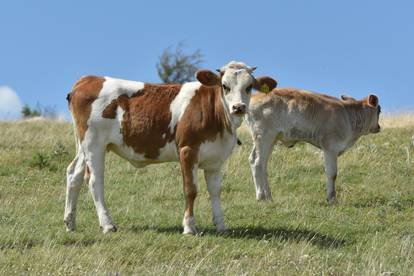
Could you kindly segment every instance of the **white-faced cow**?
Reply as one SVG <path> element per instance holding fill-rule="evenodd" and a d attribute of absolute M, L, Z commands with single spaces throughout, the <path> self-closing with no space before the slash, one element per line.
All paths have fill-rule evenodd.
<path fill-rule="evenodd" d="M 246 118 L 253 140 L 254 145 L 249 160 L 256 189 L 256 197 L 260 200 L 272 200 L 271 192 L 269 187 L 267 171 L 267 163 L 275 143 L 280 142 L 289 147 L 293 146 L 298 142 L 307 142 L 321 149 L 324 153 L 325 169 L 327 176 L 327 199 L 329 203 L 334 203 L 336 199 L 335 182 L 337 175 L 337 158 L 363 135 L 380 132 L 380 127 L 378 123 L 380 109 L 377 96 L 371 95 L 361 100 L 356 100 L 350 97 L 344 96 L 340 99 L 325 95 L 302 90 L 278 88 L 266 94 L 258 93 L 252 96 L 249 112 Z"/>
<path fill-rule="evenodd" d="M 220 171 L 224 161 L 229 157 L 236 142 L 236 130 L 240 125 L 249 105 L 251 89 L 266 86 L 274 88 L 277 82 L 268 77 L 255 78 L 251 75 L 254 69 L 240 62 L 231 62 L 219 70 L 219 75 L 207 70 L 198 71 L 196 75 L 198 82 L 191 82 L 183 84 L 153 84 L 103 77 L 89 76 L 81 78 L 74 86 L 68 97 L 75 127 L 77 154 L 67 170 L 67 185 L 64 221 L 68 231 L 75 230 L 76 205 L 83 176 L 85 176 L 96 207 L 100 225 L 104 232 L 117 231 L 104 200 L 104 160 L 106 151 L 112 151 L 138 168 L 150 164 L 174 161 L 180 162 L 183 179 L 185 202 L 185 209 L 183 223 L 185 234 L 196 234 L 193 206 L 197 193 L 197 168 L 203 169 L 208 191 L 210 195 L 214 222 L 218 231 L 225 231 L 225 226 L 220 201 L 221 178 Z"/>

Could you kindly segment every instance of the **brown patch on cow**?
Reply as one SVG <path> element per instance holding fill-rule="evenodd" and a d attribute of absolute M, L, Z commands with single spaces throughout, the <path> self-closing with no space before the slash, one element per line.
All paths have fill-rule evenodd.
<path fill-rule="evenodd" d="M 83 141 L 86 132 L 88 127 L 87 122 L 90 116 L 92 103 L 96 100 L 102 88 L 106 78 L 94 76 L 87 76 L 81 78 L 74 86 L 69 96 L 70 100 L 70 109 L 74 119 L 77 132 L 80 141 Z"/>
<path fill-rule="evenodd" d="M 190 145 L 194 149 L 198 149 L 200 144 L 206 141 L 212 141 L 216 138 L 218 134 L 222 134 L 226 131 L 232 134 L 231 124 L 227 116 L 222 103 L 222 92 L 220 86 L 210 87 L 202 85 L 196 92 L 192 98 L 185 112 L 177 125 L 176 136 L 176 141 L 179 148 Z"/>
<path fill-rule="evenodd" d="M 117 101 L 116 99 L 115 99 L 111 101 L 111 103 L 107 106 L 106 106 L 102 113 L 102 117 L 104 118 L 111 119 L 115 119 L 117 114 L 116 111 L 118 106 Z"/>
<path fill-rule="evenodd" d="M 159 155 L 159 150 L 166 145 L 167 142 L 174 140 L 174 134 L 170 131 L 169 126 L 171 119 L 170 105 L 173 100 L 178 94 L 183 85 L 177 84 L 158 85 L 152 84 L 145 84 L 144 89 L 136 93 L 130 97 L 126 95 L 122 95 L 117 98 L 117 103 L 124 111 L 121 131 L 125 144 L 133 148 L 135 152 L 143 154 L 145 158 L 152 159 L 156 159 Z"/>

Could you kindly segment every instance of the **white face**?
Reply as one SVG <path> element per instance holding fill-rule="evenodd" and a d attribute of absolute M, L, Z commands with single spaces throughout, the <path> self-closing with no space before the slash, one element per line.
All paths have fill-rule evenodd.
<path fill-rule="evenodd" d="M 255 80 L 249 71 L 253 71 L 249 69 L 237 69 L 229 68 L 225 70 L 221 80 L 222 89 L 226 102 L 229 111 L 232 116 L 240 117 L 247 113 L 248 108 L 253 84 Z"/>

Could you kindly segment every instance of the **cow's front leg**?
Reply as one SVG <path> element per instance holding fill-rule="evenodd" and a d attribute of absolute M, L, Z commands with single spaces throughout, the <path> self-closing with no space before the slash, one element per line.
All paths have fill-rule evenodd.
<path fill-rule="evenodd" d="M 337 176 L 337 154 L 334 152 L 328 151 L 324 151 L 325 171 L 326 171 L 327 179 L 326 189 L 327 195 L 327 200 L 329 204 L 333 204 L 336 203 L 336 198 L 335 183 Z"/>
<path fill-rule="evenodd" d="M 87 159 L 87 165 L 90 169 L 89 186 L 90 192 L 92 196 L 99 220 L 99 223 L 104 233 L 111 232 L 115 232 L 117 229 L 113 223 L 108 209 L 106 206 L 104 198 L 104 174 L 105 152 L 104 148 L 100 149 L 96 147 L 95 148 L 88 150 Z"/>
<path fill-rule="evenodd" d="M 204 174 L 212 206 L 213 221 L 215 225 L 218 232 L 224 232 L 227 230 L 224 221 L 223 213 L 222 212 L 220 199 L 221 189 L 221 178 L 220 169 L 214 170 L 208 170 L 204 170 Z"/>
<path fill-rule="evenodd" d="M 183 228 L 184 226 L 183 234 L 195 234 L 197 233 L 193 211 L 194 203 L 195 199 L 197 195 L 197 168 L 198 170 L 197 161 L 197 152 L 190 147 L 186 146 L 180 149 L 180 159 L 181 169 L 183 177 L 183 187 L 185 199 L 185 209 L 183 221 Z"/>

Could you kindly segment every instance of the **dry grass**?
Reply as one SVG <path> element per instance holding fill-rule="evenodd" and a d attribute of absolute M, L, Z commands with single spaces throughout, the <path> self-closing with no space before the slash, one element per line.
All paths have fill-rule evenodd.
<path fill-rule="evenodd" d="M 381 114 L 380 123 L 381 126 L 385 128 L 413 128 L 414 126 L 414 113 L 408 112 L 407 113 L 403 113 L 395 114 L 389 113 Z"/>

